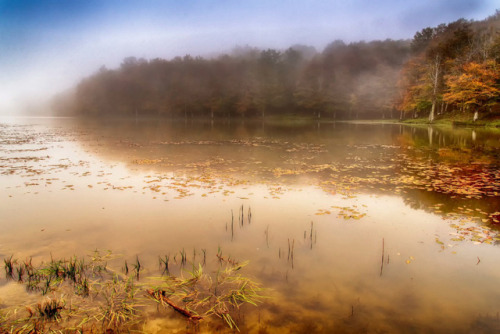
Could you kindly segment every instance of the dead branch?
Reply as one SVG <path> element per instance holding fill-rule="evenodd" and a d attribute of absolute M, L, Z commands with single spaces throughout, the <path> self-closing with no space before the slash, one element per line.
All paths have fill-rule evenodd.
<path fill-rule="evenodd" d="M 186 317 L 190 319 L 188 320 L 198 321 L 203 319 L 204 318 L 200 316 L 195 314 L 188 310 L 177 305 L 167 297 L 166 296 L 166 292 L 162 290 L 157 290 L 149 289 L 145 291 L 155 299 L 159 301 L 164 302 L 170 306 L 177 312 Z"/>

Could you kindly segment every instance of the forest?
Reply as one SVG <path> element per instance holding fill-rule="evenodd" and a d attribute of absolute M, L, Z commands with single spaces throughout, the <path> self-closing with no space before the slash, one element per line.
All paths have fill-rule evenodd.
<path fill-rule="evenodd" d="M 319 52 L 312 46 L 294 45 L 285 50 L 238 47 L 229 53 L 210 58 L 194 57 L 187 55 L 169 60 L 159 58 L 149 60 L 126 57 L 118 69 L 101 68 L 94 74 L 84 79 L 69 93 L 60 94 L 53 100 L 53 108 L 59 114 L 73 114 L 92 117 L 111 116 L 139 117 L 144 116 L 160 116 L 176 118 L 263 118 L 268 116 L 293 115 L 322 119 L 390 119 L 427 118 L 431 122 L 440 117 L 468 117 L 474 120 L 500 117 L 499 97 L 500 93 L 500 11 L 480 22 L 462 19 L 435 27 L 427 27 L 416 33 L 412 40 L 363 41 L 347 43 L 337 39 Z"/>

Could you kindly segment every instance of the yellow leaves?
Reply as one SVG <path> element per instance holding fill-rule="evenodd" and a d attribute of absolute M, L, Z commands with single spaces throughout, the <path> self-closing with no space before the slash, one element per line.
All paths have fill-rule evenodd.
<path fill-rule="evenodd" d="M 133 160 L 133 163 L 140 165 L 149 165 L 161 163 L 163 161 L 160 159 L 151 159 L 153 160 L 147 159 L 135 159 L 137 160 Z"/>
<path fill-rule="evenodd" d="M 358 220 L 366 216 L 366 213 L 363 213 L 359 212 L 356 205 L 352 206 L 354 207 L 346 207 L 332 206 L 332 208 L 337 209 L 339 210 L 338 215 L 339 218 L 343 218 L 344 220 L 355 219 L 353 220 Z"/>
<path fill-rule="evenodd" d="M 303 173 L 302 171 L 296 170 L 284 169 L 280 168 L 277 168 L 273 169 L 273 175 L 276 177 L 280 177 L 283 175 L 298 175 Z"/>
<path fill-rule="evenodd" d="M 496 86 L 496 80 L 500 77 L 498 70 L 496 69 L 497 65 L 493 62 L 480 63 L 470 62 L 463 65 L 459 74 L 455 75 L 450 75 L 446 77 L 446 83 L 448 87 L 447 91 L 443 96 L 443 100 L 448 103 L 456 104 L 462 107 L 468 105 L 481 106 L 489 100 L 496 97 L 500 94 L 500 90 Z"/>

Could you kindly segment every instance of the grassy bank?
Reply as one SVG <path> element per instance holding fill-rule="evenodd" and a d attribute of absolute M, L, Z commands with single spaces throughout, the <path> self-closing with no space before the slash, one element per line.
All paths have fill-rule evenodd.
<path fill-rule="evenodd" d="M 472 121 L 472 116 L 460 114 L 453 117 L 441 118 L 437 118 L 434 122 L 430 123 L 427 117 L 423 118 L 407 119 L 401 121 L 401 123 L 406 124 L 425 125 L 432 124 L 436 126 L 451 127 L 475 127 L 496 128 L 500 128 L 500 118 L 492 119 L 480 119 L 476 121 Z"/>

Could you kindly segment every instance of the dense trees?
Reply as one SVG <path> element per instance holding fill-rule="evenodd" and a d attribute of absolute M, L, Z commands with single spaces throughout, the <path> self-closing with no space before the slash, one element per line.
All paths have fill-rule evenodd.
<path fill-rule="evenodd" d="M 428 116 L 430 121 L 443 113 L 456 111 L 487 114 L 498 104 L 500 47 L 499 21 L 500 15 L 498 11 L 494 16 L 480 22 L 461 20 L 416 32 L 412 41 L 397 41 L 391 40 L 353 43 L 347 44 L 339 40 L 332 42 L 320 53 L 310 46 L 296 45 L 286 50 L 260 50 L 248 47 L 235 49 L 231 54 L 208 59 L 186 55 L 169 60 L 159 59 L 150 60 L 126 58 L 118 69 L 110 70 L 103 68 L 93 75 L 85 79 L 76 87 L 71 108 L 65 98 L 64 109 L 83 115 L 126 115 L 130 116 L 153 115 L 214 118 L 227 117 L 265 117 L 270 115 L 293 114 L 345 119 L 398 117 Z"/>
<path fill-rule="evenodd" d="M 397 73 L 409 54 L 409 42 L 387 40 L 346 44 L 340 41 L 333 42 L 321 54 L 309 46 L 295 45 L 286 50 L 242 48 L 236 49 L 232 54 L 210 59 L 187 56 L 175 58 L 171 60 L 157 59 L 150 60 L 126 58 L 118 69 L 111 70 L 103 68 L 77 85 L 72 109 L 78 114 L 91 116 L 110 115 L 161 115 L 177 117 L 265 117 L 269 115 L 290 114 L 309 115 L 320 118 L 389 117 L 397 91 Z M 66 102 L 63 107 L 68 110 Z"/>
<path fill-rule="evenodd" d="M 475 121 L 478 117 L 478 113 L 482 111 L 485 116 L 494 116 L 499 100 L 500 69 L 498 63 L 500 56 L 500 11 L 482 22 L 467 21 L 463 19 L 447 24 L 442 24 L 434 28 L 426 28 L 416 33 L 411 44 L 412 56 L 409 62 L 404 66 L 400 82 L 401 92 L 399 103 L 399 108 L 409 116 L 414 117 L 427 115 L 431 123 L 437 115 L 460 112 L 472 115 Z"/>

